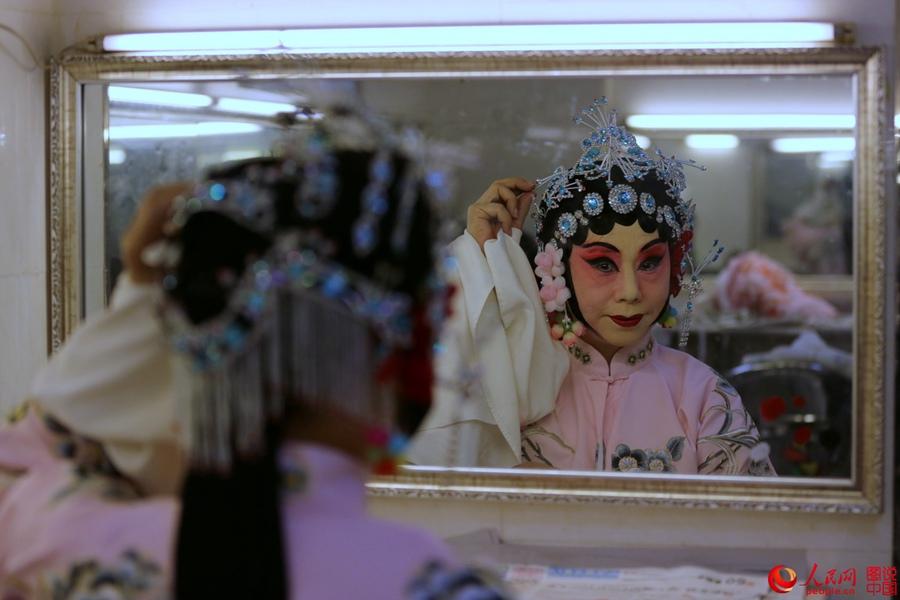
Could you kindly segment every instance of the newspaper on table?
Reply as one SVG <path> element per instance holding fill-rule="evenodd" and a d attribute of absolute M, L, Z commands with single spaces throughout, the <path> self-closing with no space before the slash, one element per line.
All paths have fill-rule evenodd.
<path fill-rule="evenodd" d="M 506 585 L 514 591 L 521 600 L 693 600 L 757 600 L 772 597 L 766 574 L 727 573 L 697 567 L 596 569 L 592 568 L 570 568 L 534 565 L 510 565 L 505 572 Z"/>

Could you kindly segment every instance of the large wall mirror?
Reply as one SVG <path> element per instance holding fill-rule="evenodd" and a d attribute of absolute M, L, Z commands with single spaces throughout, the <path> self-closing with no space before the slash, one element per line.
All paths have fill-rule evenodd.
<path fill-rule="evenodd" d="M 104 306 L 121 267 L 117 242 L 145 190 L 156 183 L 199 178 L 214 164 L 269 154 L 287 134 L 283 112 L 295 113 L 292 128 L 310 127 L 339 105 L 363 109 L 391 121 L 415 136 L 431 186 L 458 234 L 464 231 L 466 210 L 492 180 L 515 175 L 534 180 L 578 159 L 585 131 L 571 119 L 596 98 L 605 97 L 641 147 L 696 160 L 707 170 L 688 173 L 687 195 L 696 202 L 695 252 L 702 254 L 719 239 L 728 250 L 705 272 L 704 292 L 696 298 L 687 351 L 716 370 L 739 392 L 779 477 L 655 472 L 564 471 L 532 460 L 531 469 L 491 467 L 477 453 L 482 427 L 460 427 L 445 435 L 422 436 L 413 446 L 413 464 L 396 477 L 379 479 L 370 485 L 377 494 L 566 501 L 632 502 L 875 513 L 881 506 L 883 442 L 884 373 L 886 144 L 890 136 L 882 59 L 876 50 L 846 48 L 733 53 L 705 52 L 317 57 L 277 56 L 165 57 L 77 54 L 63 56 L 54 66 L 51 82 L 52 136 L 50 259 L 51 347 L 58 345 L 81 317 Z M 449 340 L 438 349 L 444 353 L 435 410 L 478 422 L 478 359 Z M 653 332 L 656 344 L 675 345 L 677 335 L 661 328 Z M 533 224 L 525 223 L 523 239 L 534 238 Z"/>

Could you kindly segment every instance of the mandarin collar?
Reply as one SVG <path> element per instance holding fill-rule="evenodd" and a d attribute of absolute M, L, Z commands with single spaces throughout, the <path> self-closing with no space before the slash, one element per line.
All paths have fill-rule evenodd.
<path fill-rule="evenodd" d="M 578 370 L 590 377 L 607 380 L 626 378 L 646 365 L 659 344 L 652 337 L 652 326 L 641 339 L 631 345 L 620 348 L 609 363 L 594 347 L 580 341 L 570 352 L 574 362 L 579 365 Z"/>

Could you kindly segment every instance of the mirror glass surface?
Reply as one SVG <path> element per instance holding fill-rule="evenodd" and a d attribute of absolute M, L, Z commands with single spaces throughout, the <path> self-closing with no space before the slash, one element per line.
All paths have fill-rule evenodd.
<path fill-rule="evenodd" d="M 104 285 L 108 294 L 121 268 L 117 242 L 144 192 L 154 184 L 202 177 L 206 169 L 221 162 L 268 154 L 284 133 L 275 114 L 294 107 L 302 110 L 299 128 L 326 116 L 334 105 L 358 106 L 421 133 L 426 170 L 459 233 L 464 231 L 466 210 L 494 179 L 516 175 L 534 180 L 578 159 L 586 130 L 571 119 L 596 97 L 605 96 L 642 147 L 696 160 L 707 170 L 687 169 L 687 196 L 696 202 L 695 258 L 701 259 L 718 239 L 727 249 L 704 273 L 704 291 L 696 299 L 687 351 L 723 375 L 740 394 L 779 475 L 849 478 L 851 474 L 853 305 L 854 78 L 847 76 L 619 76 L 606 78 L 284 79 L 229 81 L 132 83 L 107 87 L 108 114 L 104 220 Z M 451 338 L 438 349 L 442 368 L 437 396 L 442 410 L 464 414 L 485 390 L 478 380 L 485 365 L 470 354 L 459 355 Z M 479 429 L 461 429 L 450 442 L 425 453 L 427 464 L 482 466 L 477 452 Z M 678 329 L 655 329 L 656 343 L 675 346 Z M 533 236 L 533 223 L 525 223 L 525 237 Z"/>

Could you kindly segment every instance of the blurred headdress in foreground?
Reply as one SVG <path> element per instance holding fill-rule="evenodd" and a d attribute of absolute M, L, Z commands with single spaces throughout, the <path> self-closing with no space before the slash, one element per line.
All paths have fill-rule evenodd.
<path fill-rule="evenodd" d="M 396 408 L 376 390 L 375 373 L 384 381 L 393 378 L 394 388 L 407 401 L 428 403 L 431 389 L 430 357 L 432 341 L 444 316 L 447 291 L 435 269 L 441 241 L 432 228 L 437 221 L 421 169 L 399 135 L 375 120 L 347 113 L 324 118 L 311 130 L 290 132 L 278 157 L 253 159 L 220 167 L 188 197 L 179 200 L 174 221 L 176 232 L 169 244 L 162 318 L 176 348 L 187 360 L 190 380 L 184 400 L 190 414 L 189 442 L 193 466 L 226 471 L 235 457 L 256 457 L 264 448 L 266 426 L 294 402 L 313 409 L 335 410 L 373 423 L 390 424 Z"/>

